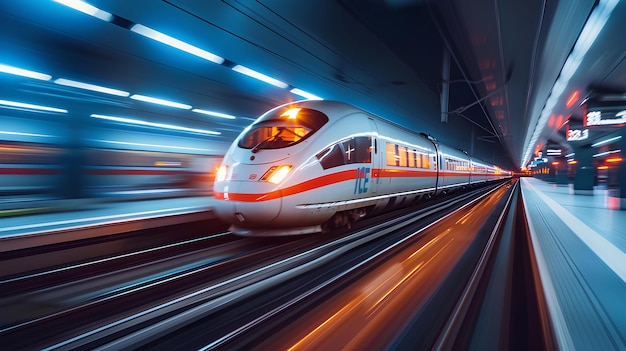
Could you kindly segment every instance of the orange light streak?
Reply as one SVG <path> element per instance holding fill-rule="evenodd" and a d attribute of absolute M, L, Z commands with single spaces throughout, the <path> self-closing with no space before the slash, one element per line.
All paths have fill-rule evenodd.
<path fill-rule="evenodd" d="M 579 95 L 579 91 L 576 90 L 571 94 L 566 103 L 567 108 L 569 108 L 573 106 L 578 99 Z"/>
<path fill-rule="evenodd" d="M 353 300 L 338 311 L 321 324 L 298 342 L 288 349 L 288 351 L 292 351 L 299 348 L 299 347 L 307 342 L 311 338 L 321 329 L 339 316 L 343 315 L 346 311 L 350 310 L 356 306 L 354 305 L 358 305 L 359 301 L 355 301 Z"/>
<path fill-rule="evenodd" d="M 563 115 L 558 115 L 556 121 L 555 127 L 558 128 L 560 128 L 563 124 Z"/>

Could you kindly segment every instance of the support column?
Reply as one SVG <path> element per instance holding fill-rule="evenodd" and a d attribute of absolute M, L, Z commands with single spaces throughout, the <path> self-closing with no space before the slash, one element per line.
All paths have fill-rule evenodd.
<path fill-rule="evenodd" d="M 450 54 L 446 48 L 444 48 L 443 56 L 442 73 L 442 91 L 440 99 L 441 111 L 441 123 L 448 123 L 448 109 L 449 91 L 450 69 Z"/>
<path fill-rule="evenodd" d="M 585 195 L 593 195 L 593 191 L 595 183 L 596 174 L 596 170 L 593 164 L 593 155 L 595 151 L 590 145 L 585 145 L 583 146 L 575 147 L 575 158 L 577 162 L 576 168 L 576 172 L 574 180 L 574 194 Z"/>
<path fill-rule="evenodd" d="M 61 162 L 63 169 L 63 179 L 58 190 L 59 194 L 66 199 L 77 199 L 85 197 L 85 176 L 83 170 L 85 163 L 85 152 L 83 134 L 85 127 L 85 115 L 81 112 L 76 111 L 67 115 L 62 133 L 64 144 L 63 143 L 64 151 Z"/>
<path fill-rule="evenodd" d="M 568 180 L 568 175 L 567 160 L 563 157 L 558 157 L 554 160 L 558 162 L 558 163 L 555 168 L 555 181 L 558 187 L 559 186 L 568 186 L 569 181 Z"/>
<path fill-rule="evenodd" d="M 626 209 L 626 163 L 622 160 L 618 168 L 619 190 L 618 194 L 619 198 L 611 198 L 611 195 L 609 200 L 612 205 L 610 209 Z M 626 154 L 626 128 L 622 128 L 621 132 L 620 149 L 622 150 L 621 155 Z"/>

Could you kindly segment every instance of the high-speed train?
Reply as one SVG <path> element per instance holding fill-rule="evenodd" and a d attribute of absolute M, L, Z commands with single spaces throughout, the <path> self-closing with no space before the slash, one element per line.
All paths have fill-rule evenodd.
<path fill-rule="evenodd" d="M 212 187 L 215 175 L 213 171 L 221 160 L 221 156 L 199 155 L 138 150 L 90 148 L 82 151 L 84 158 L 78 171 L 82 173 L 83 184 L 71 184 L 75 187 L 83 186 L 80 193 L 92 197 L 112 197 L 119 199 L 157 198 L 178 196 L 203 195 L 209 194 Z M 0 140 L 0 201 L 17 196 L 28 196 L 32 199 L 63 198 L 59 191 L 63 187 L 64 177 L 74 170 L 68 168 L 68 150 L 60 145 L 52 143 L 41 143 L 19 140 Z"/>
<path fill-rule="evenodd" d="M 320 232 L 324 229 L 347 225 L 371 213 L 409 204 L 425 196 L 431 196 L 454 189 L 510 177 L 511 173 L 470 157 L 462 151 L 444 145 L 425 135 L 412 132 L 356 107 L 341 102 L 321 100 L 306 100 L 283 105 L 266 112 L 238 136 L 225 155 L 215 180 L 213 193 L 218 202 L 214 211 L 219 218 L 231 224 L 230 230 L 235 234 L 253 236 L 293 235 Z"/>

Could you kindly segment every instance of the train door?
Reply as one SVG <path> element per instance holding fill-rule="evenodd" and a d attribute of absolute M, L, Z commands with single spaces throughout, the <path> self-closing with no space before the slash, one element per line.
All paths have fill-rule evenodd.
<path fill-rule="evenodd" d="M 381 168 L 381 155 L 382 153 L 378 150 L 380 146 L 378 142 L 378 132 L 376 124 L 374 120 L 368 117 L 370 128 L 374 133 L 374 135 L 372 138 L 372 149 L 371 158 L 372 162 L 370 188 L 372 194 L 376 194 L 377 192 L 380 180 L 379 176 Z"/>
<path fill-rule="evenodd" d="M 434 165 L 436 177 L 435 184 L 435 195 L 438 194 L 442 181 L 441 174 L 440 170 L 442 170 L 443 161 L 441 156 L 440 155 L 439 147 L 438 143 L 431 140 L 434 146 L 435 150 Z"/>

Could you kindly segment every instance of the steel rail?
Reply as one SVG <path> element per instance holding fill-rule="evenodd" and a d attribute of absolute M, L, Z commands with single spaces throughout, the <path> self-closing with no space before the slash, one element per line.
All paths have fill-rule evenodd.
<path fill-rule="evenodd" d="M 489 239 L 469 280 L 447 321 L 432 349 L 434 351 L 448 351 L 453 349 L 454 343 L 467 313 L 468 309 L 477 289 L 497 241 L 498 235 L 502 228 L 506 215 L 510 209 L 513 196 L 519 185 L 518 181 L 510 193 L 505 206 L 498 219 L 490 235 Z"/>

